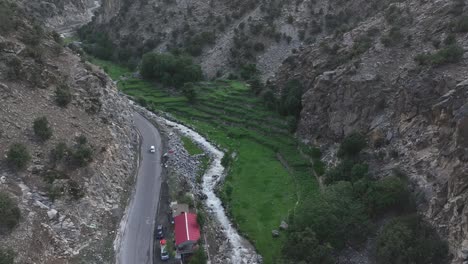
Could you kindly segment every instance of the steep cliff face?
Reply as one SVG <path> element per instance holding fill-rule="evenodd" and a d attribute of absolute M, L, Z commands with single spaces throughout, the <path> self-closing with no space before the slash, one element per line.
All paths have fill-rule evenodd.
<path fill-rule="evenodd" d="M 101 0 L 66 0 L 26 1 L 19 0 L 20 3 L 25 6 L 29 15 L 33 15 L 40 20 L 44 22 L 46 26 L 60 33 L 69 34 L 78 27 L 90 22 L 95 12 L 101 5 Z"/>
<path fill-rule="evenodd" d="M 297 134 L 304 140 L 320 144 L 334 142 L 353 131 L 361 131 L 367 134 L 372 144 L 370 159 L 376 176 L 385 176 L 391 168 L 399 167 L 412 179 L 422 197 L 419 209 L 449 242 L 455 263 L 465 263 L 468 259 L 468 210 L 465 205 L 468 201 L 468 146 L 467 142 L 468 104 L 467 56 L 462 53 L 468 48 L 467 28 L 463 25 L 466 21 L 465 1 L 406 1 L 388 6 L 385 10 L 368 17 L 351 30 L 330 37 L 319 43 L 306 46 L 282 65 L 275 82 L 280 89 L 287 80 L 293 78 L 300 79 L 307 89 L 302 99 L 303 107 Z"/>
<path fill-rule="evenodd" d="M 69 50 L 62 47 L 57 36 L 49 33 L 27 19 L 27 12 L 1 1 L 2 8 L 9 7 L 9 11 L 1 14 L 8 15 L 9 27 L 0 27 L 0 191 L 13 198 L 20 208 L 21 214 L 20 223 L 9 232 L 0 232 L 0 248 L 12 248 L 17 255 L 14 263 L 112 263 L 114 233 L 122 215 L 135 167 L 136 133 L 133 129 L 132 114 L 125 99 L 121 97 L 111 80 L 104 74 L 83 61 Z M 23 169 L 17 170 L 7 161 L 9 150 L 16 143 L 22 144 L 32 158 Z M 50 138 L 40 138 L 33 121 L 45 116 L 52 131 Z"/>

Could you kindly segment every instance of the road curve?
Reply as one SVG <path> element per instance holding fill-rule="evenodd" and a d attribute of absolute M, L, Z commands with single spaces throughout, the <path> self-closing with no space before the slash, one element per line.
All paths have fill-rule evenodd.
<path fill-rule="evenodd" d="M 141 136 L 141 148 L 140 161 L 135 190 L 129 206 L 127 218 L 117 257 L 117 264 L 153 264 L 153 243 L 154 223 L 159 201 L 161 185 L 161 163 L 162 145 L 160 133 L 149 121 L 139 114 L 135 112 L 134 117 L 134 122 Z M 149 148 L 153 144 L 156 148 L 156 153 L 150 153 Z"/>

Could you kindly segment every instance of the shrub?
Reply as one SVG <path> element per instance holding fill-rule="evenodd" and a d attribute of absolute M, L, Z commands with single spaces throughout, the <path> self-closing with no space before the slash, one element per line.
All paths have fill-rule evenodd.
<path fill-rule="evenodd" d="M 17 17 L 18 17 L 17 7 L 16 3 L 12 3 L 9 1 L 0 1 L 0 33 L 5 34 L 10 32 L 16 30 L 18 25 L 18 21 Z"/>
<path fill-rule="evenodd" d="M 245 80 L 249 80 L 253 78 L 258 75 L 259 71 L 257 69 L 256 64 L 245 64 L 247 65 L 243 65 L 240 70 L 240 74 L 241 78 Z"/>
<path fill-rule="evenodd" d="M 446 47 L 439 50 L 435 53 L 431 54 L 420 54 L 415 57 L 415 61 L 421 65 L 440 65 L 459 62 L 463 57 L 464 52 L 463 48 L 462 48 L 457 45 L 450 45 Z"/>
<path fill-rule="evenodd" d="M 200 246 L 195 252 L 192 256 L 189 262 L 189 264 L 206 264 L 207 262 L 207 257 L 205 252 L 202 246 Z"/>
<path fill-rule="evenodd" d="M 198 210 L 197 213 L 197 220 L 196 218 L 198 225 L 199 223 L 200 228 L 203 229 L 205 222 L 205 215 L 203 211 L 202 210 Z"/>
<path fill-rule="evenodd" d="M 93 157 L 93 151 L 91 147 L 86 145 L 78 145 L 78 147 L 72 153 L 72 158 L 75 164 L 81 167 L 85 166 L 91 162 Z"/>
<path fill-rule="evenodd" d="M 272 89 L 266 89 L 262 91 L 261 96 L 266 107 L 271 110 L 277 110 L 277 100 Z"/>
<path fill-rule="evenodd" d="M 195 102 L 197 97 L 197 93 L 193 84 L 194 83 L 185 83 L 182 90 L 183 95 L 185 96 L 190 103 L 194 103 Z"/>
<path fill-rule="evenodd" d="M 376 255 L 378 264 L 401 264 L 412 263 L 416 264 L 437 263 L 445 263 L 448 251 L 447 244 L 441 240 L 433 228 L 426 223 L 417 215 L 412 216 L 402 217 L 394 219 L 384 226 L 382 231 L 377 238 L 377 242 Z"/>
<path fill-rule="evenodd" d="M 180 55 L 149 53 L 148 53 L 143 56 L 140 72 L 145 79 L 153 79 L 159 81 L 165 85 L 179 87 L 188 82 L 196 82 L 202 80 L 202 72 L 200 66 L 193 63 L 192 59 L 189 57 Z"/>
<path fill-rule="evenodd" d="M 0 264 L 13 264 L 14 262 L 15 255 L 16 255 L 14 251 L 10 249 L 8 249 L 0 248 Z"/>
<path fill-rule="evenodd" d="M 402 211 L 406 209 L 413 209 L 410 193 L 406 182 L 396 176 L 391 176 L 375 181 L 369 181 L 368 179 L 364 178 L 354 184 L 356 193 L 362 200 L 364 204 L 366 204 L 369 214 L 374 216 L 385 212 L 389 210 L 397 210 Z"/>
<path fill-rule="evenodd" d="M 55 95 L 55 100 L 57 104 L 61 107 L 65 107 L 71 102 L 72 98 L 72 96 L 70 88 L 66 85 L 61 85 L 57 87 L 56 86 Z"/>
<path fill-rule="evenodd" d="M 358 155 L 367 145 L 366 139 L 365 138 L 362 134 L 355 132 L 353 132 L 344 139 L 339 148 L 338 153 L 338 157 L 342 157 L 346 156 L 351 157 Z"/>
<path fill-rule="evenodd" d="M 227 151 L 229 152 L 226 152 L 221 160 L 221 165 L 224 167 L 229 167 L 233 160 L 232 156 L 232 152 L 231 151 Z"/>
<path fill-rule="evenodd" d="M 2 233 L 8 231 L 9 231 L 15 227 L 19 222 L 20 218 L 21 215 L 20 210 L 15 203 L 10 197 L 9 195 L 5 193 L 0 191 L 0 232 Z"/>
<path fill-rule="evenodd" d="M 340 181 L 349 181 L 354 182 L 366 176 L 368 171 L 368 164 L 355 163 L 352 159 L 344 159 L 336 166 L 328 170 L 326 174 L 325 181 L 326 184 L 329 184 Z"/>
<path fill-rule="evenodd" d="M 55 147 L 55 148 L 51 150 L 51 156 L 52 162 L 56 163 L 61 161 L 68 155 L 69 149 L 65 142 L 59 142 Z"/>
<path fill-rule="evenodd" d="M 31 160 L 31 157 L 25 145 L 18 143 L 16 143 L 12 145 L 7 153 L 7 160 L 10 165 L 11 166 L 18 170 L 21 170 L 25 168 L 30 160 Z"/>
<path fill-rule="evenodd" d="M 47 183 L 51 184 L 57 179 L 67 179 L 68 177 L 64 172 L 56 170 L 48 170 L 44 175 L 44 181 Z"/>
<path fill-rule="evenodd" d="M 36 118 L 34 121 L 33 128 L 36 136 L 37 136 L 43 141 L 50 139 L 52 135 L 52 130 L 50 126 L 49 125 L 47 118 L 44 116 L 42 117 Z"/>
<path fill-rule="evenodd" d="M 386 35 L 382 36 L 381 41 L 384 45 L 384 46 L 389 47 L 394 46 L 400 43 L 403 38 L 403 35 L 398 27 L 392 27 L 388 33 Z"/>
<path fill-rule="evenodd" d="M 324 175 L 326 170 L 326 166 L 325 163 L 320 160 L 315 160 L 313 163 L 313 168 L 315 172 L 318 176 L 320 176 Z"/>
<path fill-rule="evenodd" d="M 350 56 L 353 57 L 357 56 L 365 52 L 370 48 L 372 43 L 372 39 L 366 36 L 361 36 L 363 37 L 358 38 L 353 45 Z"/>
<path fill-rule="evenodd" d="M 293 230 L 288 232 L 286 241 L 283 245 L 282 251 L 285 258 L 291 260 L 296 261 L 293 263 L 310 263 L 331 264 L 335 263 L 332 253 L 333 253 L 333 249 L 328 245 L 320 244 L 317 238 L 315 233 L 310 228 L 306 228 L 303 230 Z"/>
<path fill-rule="evenodd" d="M 72 198 L 76 199 L 77 200 L 83 197 L 84 197 L 84 191 L 82 187 L 77 181 L 71 180 L 68 183 L 68 191 Z"/>
<path fill-rule="evenodd" d="M 464 32 L 462 33 L 468 32 L 468 16 L 461 16 L 463 17 L 459 18 L 457 22 L 455 22 L 454 29 L 454 31 L 459 32 Z"/>
<path fill-rule="evenodd" d="M 303 88 L 301 83 L 298 80 L 294 79 L 288 81 L 282 92 L 280 110 L 281 114 L 286 115 L 298 116 L 302 108 L 302 104 L 301 99 L 302 101 Z"/>

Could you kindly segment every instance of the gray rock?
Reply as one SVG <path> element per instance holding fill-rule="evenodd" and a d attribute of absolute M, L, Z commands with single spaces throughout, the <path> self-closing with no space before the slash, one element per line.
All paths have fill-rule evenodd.
<path fill-rule="evenodd" d="M 281 233 L 277 230 L 272 230 L 272 236 L 274 237 L 278 237 L 280 234 Z"/>
<path fill-rule="evenodd" d="M 56 218 L 58 213 L 58 211 L 54 209 L 52 209 L 48 211 L 47 214 L 50 220 L 52 220 Z"/>
<path fill-rule="evenodd" d="M 281 223 L 279 227 L 281 230 L 285 230 L 288 229 L 288 225 L 285 221 L 281 221 Z"/>

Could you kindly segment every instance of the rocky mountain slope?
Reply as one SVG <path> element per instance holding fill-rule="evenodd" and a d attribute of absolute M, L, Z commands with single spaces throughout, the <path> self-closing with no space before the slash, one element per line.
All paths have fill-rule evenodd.
<path fill-rule="evenodd" d="M 0 249 L 11 248 L 16 252 L 16 263 L 112 263 L 114 233 L 122 215 L 129 192 L 128 187 L 132 180 L 135 167 L 136 132 L 132 129 L 132 115 L 125 99 L 119 95 L 114 85 L 107 76 L 62 46 L 60 38 L 28 19 L 26 10 L 19 6 L 0 0 L 1 13 L 0 36 L 0 190 L 18 204 L 21 216 L 18 223 L 6 231 L 1 226 Z M 13 162 L 10 149 L 15 144 L 23 145 L 30 158 L 23 158 L 26 166 Z M 42 116 L 47 120 L 49 130 L 35 124 Z"/>
<path fill-rule="evenodd" d="M 291 77 L 300 80 L 304 85 L 306 91 L 302 98 L 303 109 L 301 113 L 298 134 L 303 139 L 314 144 L 322 144 L 324 149 L 353 131 L 361 131 L 368 135 L 374 145 L 368 156 L 376 176 L 383 177 L 393 168 L 401 168 L 415 184 L 416 190 L 420 197 L 419 209 L 449 242 L 454 263 L 466 263 L 468 256 L 467 202 L 468 196 L 468 93 L 467 68 L 468 31 L 466 1 L 400 1 L 389 5 L 383 10 L 365 18 L 354 27 L 342 33 L 337 32 L 322 41 L 307 45 L 283 63 L 274 82 L 279 91 Z"/>

